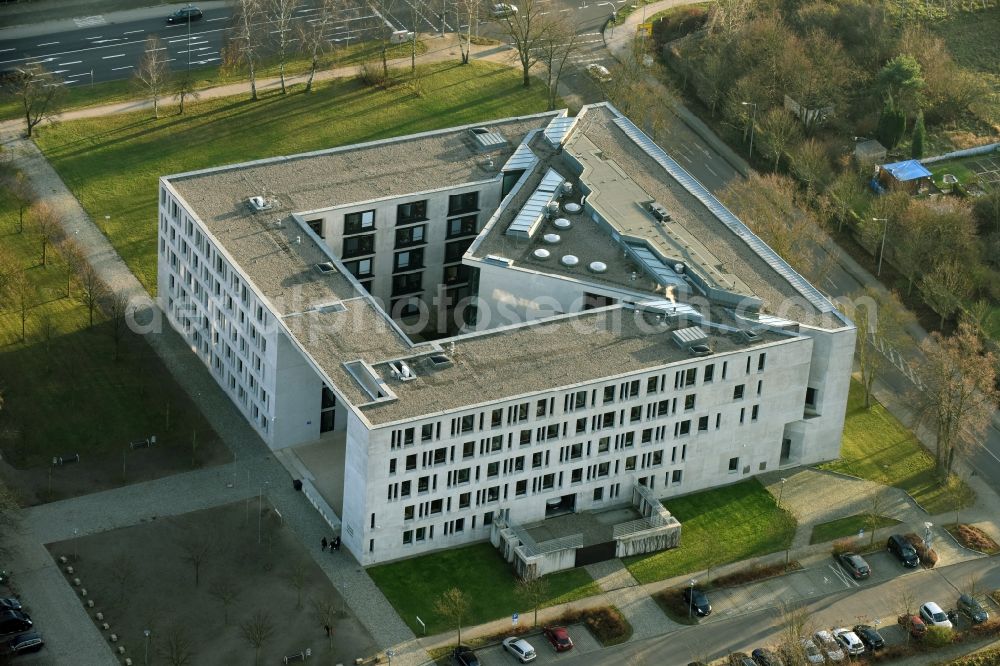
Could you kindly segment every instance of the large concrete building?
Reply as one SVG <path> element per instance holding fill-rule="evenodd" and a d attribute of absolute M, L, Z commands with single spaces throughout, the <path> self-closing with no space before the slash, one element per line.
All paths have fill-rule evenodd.
<path fill-rule="evenodd" d="M 342 521 L 342 541 L 363 565 L 486 539 L 494 516 L 525 524 L 556 511 L 597 509 L 628 501 L 635 483 L 664 498 L 736 481 L 760 472 L 832 459 L 839 453 L 855 336 L 854 326 L 663 151 L 610 105 L 586 106 L 576 118 L 555 112 L 163 177 L 159 194 L 159 292 L 169 319 L 271 449 L 318 444 L 331 452 L 338 484 L 331 502 Z"/>

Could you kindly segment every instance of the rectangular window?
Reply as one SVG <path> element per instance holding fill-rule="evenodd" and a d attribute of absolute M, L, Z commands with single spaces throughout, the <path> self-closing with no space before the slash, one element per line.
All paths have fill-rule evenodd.
<path fill-rule="evenodd" d="M 500 468 L 500 462 L 492 462 L 487 465 L 487 478 L 494 478 L 499 476 Z"/>
<path fill-rule="evenodd" d="M 404 506 L 404 520 L 412 520 L 414 517 L 414 505 Z"/>
<path fill-rule="evenodd" d="M 604 453 L 609 451 L 610 445 L 610 437 L 603 437 L 599 439 L 598 446 L 598 453 Z"/>
<path fill-rule="evenodd" d="M 515 496 L 521 496 L 527 493 L 527 480 L 521 480 L 516 482 L 515 489 Z"/>
<path fill-rule="evenodd" d="M 491 502 L 499 500 L 499 494 L 500 486 L 492 486 L 487 491 L 487 501 Z"/>
<path fill-rule="evenodd" d="M 735 400 L 743 399 L 744 396 L 745 386 L 743 383 L 734 387 L 733 398 Z"/>
<path fill-rule="evenodd" d="M 447 239 L 455 238 L 464 236 L 475 235 L 478 230 L 478 216 L 472 215 L 459 218 L 448 220 Z"/>
<path fill-rule="evenodd" d="M 690 369 L 686 370 L 685 377 L 684 386 L 689 387 L 695 385 L 696 382 L 697 370 L 695 367 Z"/>
<path fill-rule="evenodd" d="M 361 233 L 374 230 L 375 210 L 364 211 L 349 213 L 344 216 L 344 235 Z"/>
<path fill-rule="evenodd" d="M 738 471 L 739 461 L 738 457 L 734 457 L 729 459 L 728 466 L 728 471 L 732 473 Z"/>
<path fill-rule="evenodd" d="M 542 489 L 547 490 L 552 489 L 554 486 L 555 477 L 554 473 L 550 473 L 542 476 Z"/>
<path fill-rule="evenodd" d="M 710 364 L 704 367 L 703 374 L 703 382 L 708 383 L 712 382 L 714 377 L 714 364 Z"/>
<path fill-rule="evenodd" d="M 765 369 L 766 357 L 766 353 L 761 353 L 758 358 L 758 368 L 757 366 L 758 371 L 762 371 Z"/>
<path fill-rule="evenodd" d="M 811 387 L 807 387 L 805 401 L 805 406 L 811 408 L 815 408 L 816 404 L 817 390 Z"/>
<path fill-rule="evenodd" d="M 423 249 L 416 249 L 397 252 L 395 256 L 394 270 L 398 271 L 405 270 L 414 270 L 423 267 Z"/>
<path fill-rule="evenodd" d="M 460 261 L 474 239 L 470 237 L 470 238 L 447 243 L 445 247 L 445 257 L 444 262 L 448 263 Z"/>
<path fill-rule="evenodd" d="M 395 235 L 395 247 L 400 248 L 420 244 L 425 242 L 425 231 L 426 225 L 415 225 L 417 226 L 405 227 L 397 229 Z"/>
<path fill-rule="evenodd" d="M 679 435 L 688 435 L 690 432 L 691 420 L 685 420 L 679 423 Z"/>
<path fill-rule="evenodd" d="M 323 219 L 315 219 L 313 220 L 307 220 L 306 225 L 321 239 L 325 238 L 323 230 Z"/>
<path fill-rule="evenodd" d="M 680 484 L 682 480 L 682 470 L 674 470 L 672 473 L 672 483 L 676 484 Z"/>
<path fill-rule="evenodd" d="M 413 530 L 407 530 L 403 532 L 403 544 L 406 545 L 411 544 L 413 540 Z"/>
<path fill-rule="evenodd" d="M 606 462 L 600 463 L 597 467 L 597 477 L 605 477 L 609 475 L 610 471 L 610 463 Z"/>
<path fill-rule="evenodd" d="M 634 471 L 636 467 L 636 456 L 630 456 L 625 459 L 625 471 Z"/>
<path fill-rule="evenodd" d="M 491 427 L 501 427 L 502 422 L 503 409 L 494 409 L 491 413 Z"/>
<path fill-rule="evenodd" d="M 759 405 L 754 405 L 752 406 L 751 415 L 751 421 L 757 421 L 759 412 Z"/>
<path fill-rule="evenodd" d="M 692 410 L 695 408 L 696 394 L 690 394 L 685 396 L 684 401 L 684 407 L 685 411 Z"/>
<path fill-rule="evenodd" d="M 698 431 L 702 432 L 708 430 L 709 424 L 709 416 L 701 416 L 698 421 Z"/>
<path fill-rule="evenodd" d="M 473 268 L 463 264 L 444 266 L 443 271 L 443 283 L 449 286 L 467 283 L 471 279 Z"/>
<path fill-rule="evenodd" d="M 603 498 L 603 494 L 604 490 L 602 486 L 594 489 L 593 494 L 593 501 L 601 501 Z"/>
<path fill-rule="evenodd" d="M 656 377 L 651 377 L 647 379 L 647 383 L 646 394 L 652 394 L 657 392 L 658 378 Z"/>
<path fill-rule="evenodd" d="M 423 272 L 416 272 L 414 273 L 407 273 L 399 275 L 394 275 L 392 281 L 392 295 L 396 296 L 415 293 L 422 290 Z"/>
<path fill-rule="evenodd" d="M 427 220 L 427 200 L 421 200 L 399 204 L 397 208 L 396 224 L 398 225 Z"/>
<path fill-rule="evenodd" d="M 426 537 L 426 527 L 420 527 L 415 530 L 415 537 L 416 541 L 424 541 Z"/>
<path fill-rule="evenodd" d="M 544 463 L 544 459 L 543 452 L 539 451 L 540 452 L 535 452 L 532 456 L 532 468 L 538 468 L 542 467 Z"/>
<path fill-rule="evenodd" d="M 431 502 L 430 507 L 430 514 L 434 515 L 442 513 L 443 509 L 443 499 L 436 499 Z"/>
<path fill-rule="evenodd" d="M 344 238 L 342 258 L 348 258 L 364 255 L 374 254 L 374 234 L 367 235 L 355 236 Z"/>
<path fill-rule="evenodd" d="M 458 504 L 459 508 L 468 508 L 471 504 L 471 492 L 467 492 L 459 495 L 459 502 Z"/>
<path fill-rule="evenodd" d="M 607 404 L 613 402 L 614 396 L 615 391 L 613 386 L 608 386 L 604 388 L 603 399 L 603 404 Z"/>
<path fill-rule="evenodd" d="M 417 454 L 411 454 L 406 457 L 406 471 L 415 470 L 417 467 Z"/>
<path fill-rule="evenodd" d="M 472 440 L 463 444 L 463 459 L 472 457 L 474 454 L 474 450 L 475 444 Z"/>
<path fill-rule="evenodd" d="M 427 492 L 429 489 L 429 476 L 423 476 L 418 479 L 417 490 L 419 492 Z"/>
<path fill-rule="evenodd" d="M 478 192 L 474 191 L 449 196 L 448 217 L 461 214 L 476 212 L 478 209 Z"/>
<path fill-rule="evenodd" d="M 576 426 L 575 431 L 577 434 L 586 432 L 587 418 L 579 418 L 576 422 Z"/>
<path fill-rule="evenodd" d="M 400 485 L 400 495 L 403 497 L 409 497 L 411 493 L 411 481 L 403 481 Z"/>

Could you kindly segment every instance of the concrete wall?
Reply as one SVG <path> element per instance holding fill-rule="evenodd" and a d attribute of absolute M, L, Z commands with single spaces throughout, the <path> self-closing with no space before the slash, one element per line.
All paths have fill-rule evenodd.
<path fill-rule="evenodd" d="M 806 414 L 802 428 L 803 444 L 799 464 L 811 464 L 839 457 L 856 339 L 856 329 L 852 326 L 834 331 L 830 331 L 801 326 L 800 333 L 811 337 L 814 343 L 809 369 L 808 386 L 818 389 L 816 410 Z"/>
<path fill-rule="evenodd" d="M 318 439 L 320 435 L 320 417 L 322 380 L 298 350 L 292 344 L 284 333 L 280 331 L 276 333 L 277 360 L 276 383 L 282 389 L 274 395 L 273 448 L 282 448 Z"/>
<path fill-rule="evenodd" d="M 376 561 L 368 551 L 368 540 L 371 536 L 370 521 L 368 515 L 369 508 L 378 506 L 368 494 L 372 486 L 367 476 L 370 468 L 368 430 L 352 412 L 348 418 L 346 442 L 342 526 L 341 535 L 342 543 L 362 565 L 372 564 Z"/>

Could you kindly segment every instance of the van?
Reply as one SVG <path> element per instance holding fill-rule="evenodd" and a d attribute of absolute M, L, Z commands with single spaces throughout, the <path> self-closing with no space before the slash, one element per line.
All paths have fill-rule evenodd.
<path fill-rule="evenodd" d="M 406 30 L 397 30 L 392 33 L 389 41 L 393 44 L 400 44 L 408 42 L 414 39 L 414 32 Z"/>

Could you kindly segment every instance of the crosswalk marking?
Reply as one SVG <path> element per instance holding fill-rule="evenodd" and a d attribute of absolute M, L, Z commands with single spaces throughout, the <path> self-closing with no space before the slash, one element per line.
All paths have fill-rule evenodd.
<path fill-rule="evenodd" d="M 77 17 L 73 19 L 74 23 L 80 28 L 93 27 L 106 24 L 106 19 L 101 15 L 95 15 L 93 16 Z"/>

